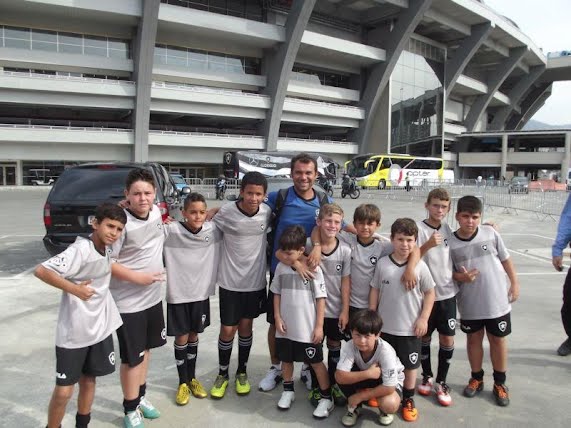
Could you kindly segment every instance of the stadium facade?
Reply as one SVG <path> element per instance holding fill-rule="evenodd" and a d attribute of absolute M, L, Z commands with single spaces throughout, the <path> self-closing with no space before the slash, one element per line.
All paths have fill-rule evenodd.
<path fill-rule="evenodd" d="M 495 167 L 500 175 L 536 164 L 568 169 L 571 147 L 571 130 L 548 146 L 512 143 L 506 130 L 519 130 L 550 96 L 553 81 L 568 79 L 570 65 L 551 71 L 547 56 L 509 18 L 498 15 L 483 2 L 472 0 L 191 0 L 1 0 L 0 5 L 0 179 L 2 184 L 28 184 L 39 175 L 56 175 L 67 166 L 80 162 L 107 160 L 158 161 L 188 177 L 213 177 L 219 173 L 225 150 L 298 150 L 327 153 L 341 163 L 359 153 L 401 152 L 444 157 L 448 166 L 467 176 L 483 167 Z"/>

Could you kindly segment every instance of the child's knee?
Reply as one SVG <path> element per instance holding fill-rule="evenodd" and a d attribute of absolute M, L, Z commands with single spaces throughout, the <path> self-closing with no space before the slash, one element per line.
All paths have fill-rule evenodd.
<path fill-rule="evenodd" d="M 397 413 L 401 403 L 400 397 L 396 391 L 392 392 L 394 393 L 381 397 L 377 399 L 378 405 L 383 412 L 388 414 Z"/>
<path fill-rule="evenodd" d="M 56 386 L 52 395 L 53 399 L 57 404 L 62 405 L 66 405 L 73 395 L 74 385 L 68 386 Z"/>

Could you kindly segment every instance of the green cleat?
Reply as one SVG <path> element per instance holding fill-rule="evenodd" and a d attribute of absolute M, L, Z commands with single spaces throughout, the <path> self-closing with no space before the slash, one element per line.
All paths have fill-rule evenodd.
<path fill-rule="evenodd" d="M 239 395 L 246 395 L 250 393 L 251 387 L 246 373 L 237 373 L 236 376 L 235 387 L 236 385 L 236 393 Z"/>
<path fill-rule="evenodd" d="M 228 382 L 228 377 L 222 375 L 218 375 L 210 391 L 210 394 L 212 398 L 216 399 L 220 399 L 224 397 L 226 389 L 228 385 L 229 381 Z"/>

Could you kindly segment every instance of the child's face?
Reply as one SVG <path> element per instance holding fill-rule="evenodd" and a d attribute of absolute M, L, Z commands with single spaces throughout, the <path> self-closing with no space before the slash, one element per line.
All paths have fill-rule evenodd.
<path fill-rule="evenodd" d="M 408 258 L 408 257 L 416 245 L 416 238 L 412 235 L 406 235 L 402 233 L 396 233 L 391 239 L 395 254 L 400 258 Z"/>
<path fill-rule="evenodd" d="M 322 236 L 329 238 L 333 238 L 338 234 L 341 229 L 343 218 L 340 214 L 335 214 L 335 213 L 322 218 L 318 218 L 316 222 L 320 228 Z"/>
<path fill-rule="evenodd" d="M 125 190 L 125 196 L 129 204 L 129 209 L 135 214 L 140 217 L 146 217 L 151 210 L 155 200 L 156 193 L 155 188 L 151 183 L 144 181 L 136 181 L 129 187 L 131 188 Z"/>
<path fill-rule="evenodd" d="M 305 250 L 303 246 L 299 249 L 281 250 L 282 254 L 285 259 L 286 264 L 291 265 L 296 261 L 299 260 Z"/>
<path fill-rule="evenodd" d="M 264 199 L 265 193 L 264 189 L 262 185 L 247 184 L 244 189 L 240 191 L 240 196 L 242 199 L 240 203 L 240 208 L 249 214 L 253 214 L 257 212 L 260 206 Z"/>
<path fill-rule="evenodd" d="M 375 334 L 371 333 L 365 334 L 360 333 L 356 330 L 354 328 L 351 332 L 353 342 L 360 352 L 372 352 L 375 348 L 375 344 L 379 338 L 379 334 Z"/>
<path fill-rule="evenodd" d="M 195 201 L 188 204 L 187 208 L 182 210 L 182 214 L 186 221 L 186 223 L 191 229 L 196 230 L 200 229 L 204 223 L 206 219 L 206 204 L 201 201 Z"/>
<path fill-rule="evenodd" d="M 481 217 L 481 213 L 477 212 L 478 213 L 472 213 L 465 211 L 461 212 L 456 212 L 456 219 L 458 223 L 460 232 L 465 235 L 472 235 L 477 229 L 480 223 Z"/>
<path fill-rule="evenodd" d="M 370 221 L 364 220 L 366 221 L 358 221 L 354 222 L 354 226 L 357 232 L 357 236 L 362 240 L 366 240 L 371 239 L 376 231 L 380 227 L 380 223 L 374 221 Z"/>
<path fill-rule="evenodd" d="M 429 202 L 425 203 L 425 207 L 428 211 L 429 216 L 430 220 L 440 223 L 445 217 L 448 214 L 450 206 L 450 201 L 441 200 L 436 198 L 432 198 Z"/>
<path fill-rule="evenodd" d="M 100 242 L 107 246 L 112 244 L 120 237 L 122 232 L 124 228 L 124 224 L 117 220 L 113 220 L 108 218 L 104 218 L 100 223 L 96 218 L 92 223 L 92 227 L 97 238 Z"/>

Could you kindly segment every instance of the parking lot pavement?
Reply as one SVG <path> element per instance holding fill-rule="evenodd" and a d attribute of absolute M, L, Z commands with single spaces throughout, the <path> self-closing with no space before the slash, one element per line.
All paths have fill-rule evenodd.
<path fill-rule="evenodd" d="M 513 333 L 509 338 L 509 365 L 507 382 L 511 393 L 511 405 L 501 409 L 494 404 L 491 392 L 492 372 L 487 354 L 485 358 L 485 391 L 473 399 L 462 398 L 461 392 L 469 376 L 464 335 L 458 331 L 455 353 L 448 378 L 454 402 L 450 408 L 439 408 L 434 397 L 416 397 L 420 425 L 431 427 L 464 426 L 468 427 L 495 426 L 511 427 L 532 426 L 568 427 L 569 421 L 567 409 L 571 379 L 571 357 L 558 357 L 555 351 L 564 337 L 560 319 L 561 291 L 565 273 L 555 272 L 551 266 L 550 250 L 557 224 L 549 219 L 540 222 L 532 215 L 486 212 L 486 219 L 496 221 L 513 258 L 521 282 L 521 297 L 512 309 Z M 41 243 L 43 232 L 41 211 L 46 192 L 2 192 L 3 203 L 0 209 L 0 302 L 0 410 L 2 426 L 23 428 L 45 426 L 46 411 L 54 380 L 54 337 L 60 293 L 33 277 L 32 268 L 48 256 Z M 162 413 L 161 419 L 146 422 L 147 427 L 259 427 L 295 424 L 301 426 L 325 426 L 338 424 L 345 409 L 338 409 L 325 421 L 316 421 L 311 416 L 312 408 L 305 398 L 306 390 L 298 380 L 295 384 L 297 399 L 289 412 L 281 412 L 275 407 L 282 389 L 264 393 L 255 390 L 269 365 L 266 343 L 266 317 L 261 317 L 254 322 L 254 341 L 248 371 L 253 390 L 248 397 L 237 397 L 231 382 L 225 398 L 221 401 L 192 399 L 186 407 L 179 407 L 174 404 L 177 382 L 171 337 L 165 347 L 153 351 L 148 381 L 149 396 Z M 121 427 L 121 391 L 118 377 L 116 373 L 99 379 L 92 417 L 92 427 Z M 198 361 L 198 376 L 208 390 L 217 374 L 218 300 L 215 296 L 211 301 L 212 324 L 200 338 Z M 387 233 L 394 218 L 408 216 L 421 219 L 425 212 L 421 203 L 362 198 L 355 200 L 339 200 L 349 220 L 358 203 L 373 202 L 381 207 L 383 219 L 382 233 Z M 362 427 L 377 426 L 375 412 L 367 409 L 358 423 Z M 74 402 L 70 402 L 63 426 L 73 426 L 76 407 Z M 230 370 L 236 370 L 237 348 L 235 344 Z M 433 365 L 436 361 L 437 340 L 435 335 L 433 342 Z M 393 426 L 406 426 L 406 422 L 397 417 Z"/>

